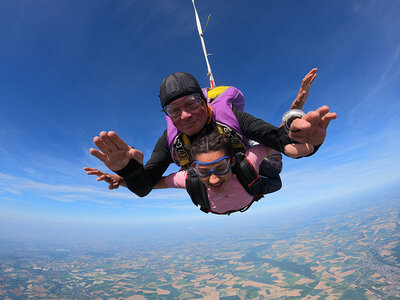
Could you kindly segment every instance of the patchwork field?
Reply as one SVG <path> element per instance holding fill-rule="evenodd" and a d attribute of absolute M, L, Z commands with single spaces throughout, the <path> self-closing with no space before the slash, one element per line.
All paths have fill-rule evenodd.
<path fill-rule="evenodd" d="M 260 227 L 251 236 L 239 234 L 223 237 L 201 237 L 179 242 L 173 238 L 140 245 L 83 244 L 77 245 L 47 245 L 1 241 L 0 270 L 0 299 L 7 299 L 179 299 L 297 299 L 400 299 L 400 227 L 397 208 L 377 205 L 373 207 L 333 214 L 301 226 L 295 224 L 266 228 Z"/>

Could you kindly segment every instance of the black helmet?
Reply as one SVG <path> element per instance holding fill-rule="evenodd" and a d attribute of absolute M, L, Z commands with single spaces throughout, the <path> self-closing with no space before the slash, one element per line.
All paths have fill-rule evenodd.
<path fill-rule="evenodd" d="M 200 86 L 197 80 L 191 74 L 183 72 L 176 72 L 170 75 L 169 75 L 162 80 L 160 87 L 160 96 L 159 94 L 162 108 L 166 105 L 183 96 L 190 95 L 195 93 L 199 93 L 203 100 L 206 102 L 206 100 L 203 94 Z"/>

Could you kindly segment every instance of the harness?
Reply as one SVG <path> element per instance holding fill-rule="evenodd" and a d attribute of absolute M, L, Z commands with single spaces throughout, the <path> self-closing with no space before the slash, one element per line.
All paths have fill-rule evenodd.
<path fill-rule="evenodd" d="M 185 134 L 181 132 L 175 138 L 173 143 L 174 149 L 173 148 L 174 153 L 177 163 L 181 168 L 181 170 L 187 170 L 191 168 L 192 160 L 190 150 L 190 141 L 189 137 Z M 243 141 L 244 140 L 243 136 L 228 126 L 220 122 L 215 121 L 215 125 L 218 130 L 221 134 L 225 134 L 229 137 L 234 153 L 244 153 L 247 149 L 247 147 Z"/>
<path fill-rule="evenodd" d="M 216 214 L 229 215 L 234 212 L 238 211 L 243 212 L 250 208 L 251 205 L 263 197 L 262 192 L 263 187 L 257 171 L 242 153 L 235 154 L 236 162 L 232 167 L 232 172 L 235 173 L 238 180 L 248 193 L 254 197 L 250 203 L 244 207 L 238 210 L 232 210 L 222 213 L 213 212 L 211 209 L 207 191 L 205 186 L 197 174 L 192 168 L 187 171 L 186 184 L 186 188 L 187 192 L 190 196 L 192 201 L 196 206 L 200 206 L 200 210 L 206 213 L 210 212 Z"/>
<path fill-rule="evenodd" d="M 245 152 L 248 147 L 247 139 L 245 139 L 242 133 L 238 122 L 232 110 L 233 107 L 242 111 L 244 107 L 244 97 L 240 90 L 234 87 L 224 86 L 220 86 L 212 89 L 202 89 L 203 94 L 207 100 L 208 107 L 213 119 L 209 121 L 208 126 L 216 126 L 220 132 L 228 134 L 235 152 Z M 190 138 L 185 134 L 179 131 L 173 124 L 170 117 L 166 116 L 167 124 L 167 138 L 169 147 L 173 161 L 184 170 L 188 170 L 192 161 L 190 153 Z"/>

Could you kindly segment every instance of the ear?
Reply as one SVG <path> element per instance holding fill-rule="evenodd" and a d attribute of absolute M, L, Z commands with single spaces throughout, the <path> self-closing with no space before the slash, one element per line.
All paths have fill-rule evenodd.
<path fill-rule="evenodd" d="M 234 166 L 236 162 L 236 158 L 234 155 L 231 159 L 231 163 L 233 167 Z"/>

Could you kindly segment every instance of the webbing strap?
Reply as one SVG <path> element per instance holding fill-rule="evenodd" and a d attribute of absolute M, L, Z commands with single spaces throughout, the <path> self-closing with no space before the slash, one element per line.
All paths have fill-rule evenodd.
<path fill-rule="evenodd" d="M 238 133 L 234 130 L 232 129 L 228 126 L 217 121 L 216 124 L 218 125 L 216 125 L 220 134 L 226 134 L 229 138 L 231 142 L 233 148 L 235 152 L 243 152 L 243 154 L 246 150 L 246 146 L 243 142 L 243 137 Z"/>
<path fill-rule="evenodd" d="M 189 166 L 190 162 L 190 157 L 188 152 L 189 150 L 188 149 L 190 145 L 190 143 L 189 139 L 187 135 L 183 133 L 180 133 L 175 139 L 174 146 L 177 160 L 178 160 L 181 167 L 181 169 L 185 169 Z"/>
<path fill-rule="evenodd" d="M 200 206 L 201 210 L 206 213 L 210 212 L 210 206 L 206 189 L 205 185 L 201 182 L 198 176 L 194 170 L 190 169 L 187 173 L 186 182 L 186 188 L 187 192 L 190 196 L 192 201 L 196 206 Z"/>
<path fill-rule="evenodd" d="M 236 174 L 237 178 L 241 184 L 251 196 L 258 196 L 262 195 L 262 188 L 263 188 L 258 172 L 254 168 L 251 163 L 247 160 L 243 154 L 240 153 L 235 155 L 236 159 L 236 163 L 232 167 L 232 171 Z"/>

